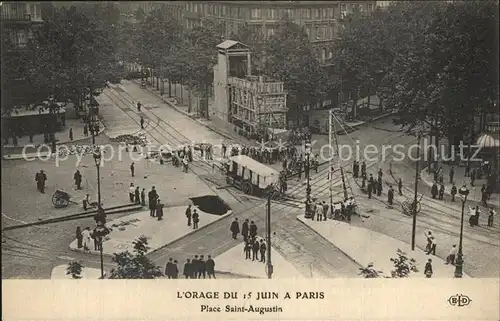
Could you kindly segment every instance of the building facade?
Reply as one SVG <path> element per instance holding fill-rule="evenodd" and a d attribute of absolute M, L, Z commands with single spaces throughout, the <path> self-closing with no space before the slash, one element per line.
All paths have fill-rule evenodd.
<path fill-rule="evenodd" d="M 333 56 L 329 44 L 333 42 L 346 15 L 356 10 L 371 12 L 375 9 L 377 1 L 243 1 L 167 1 L 161 2 L 177 8 L 178 12 L 182 11 L 182 21 L 185 28 L 191 28 L 199 24 L 202 18 L 212 18 L 219 21 L 225 25 L 226 33 L 228 37 L 233 33 L 237 33 L 240 27 L 248 23 L 256 32 L 260 34 L 263 40 L 269 39 L 276 31 L 278 22 L 282 17 L 287 16 L 296 23 L 305 27 L 310 40 L 320 59 L 324 61 Z"/>
<path fill-rule="evenodd" d="M 42 23 L 41 6 L 40 2 L 3 2 L 0 7 L 1 13 L 2 37 L 6 37 L 6 40 L 9 41 L 13 49 L 25 49 L 29 47 L 31 39 L 33 39 L 33 27 Z"/>

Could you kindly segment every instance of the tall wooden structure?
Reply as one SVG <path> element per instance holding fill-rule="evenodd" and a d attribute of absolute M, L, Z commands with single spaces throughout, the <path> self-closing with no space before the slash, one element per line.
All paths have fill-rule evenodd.
<path fill-rule="evenodd" d="M 227 40 L 217 46 L 218 52 L 218 63 L 214 71 L 214 97 L 215 101 L 214 116 L 226 121 L 234 126 L 240 134 L 248 136 L 265 131 L 282 130 L 286 128 L 286 93 L 282 82 L 272 81 L 261 76 L 251 76 L 251 55 L 248 46 L 232 40 Z"/>

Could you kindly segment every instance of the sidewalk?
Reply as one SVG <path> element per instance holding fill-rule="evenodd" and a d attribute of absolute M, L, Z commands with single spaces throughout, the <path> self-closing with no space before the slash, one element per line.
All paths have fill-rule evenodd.
<path fill-rule="evenodd" d="M 463 175 L 465 171 L 463 167 L 455 167 L 455 173 L 453 179 L 458 190 L 465 182 L 469 190 L 469 194 L 467 199 L 472 201 L 481 202 L 482 196 L 481 189 L 483 184 L 486 184 L 486 179 L 476 179 L 473 186 L 470 185 L 470 178 Z M 450 193 L 452 185 L 449 181 L 449 176 L 450 166 L 443 163 L 443 181 L 446 195 L 451 195 Z M 428 186 L 432 187 L 434 181 L 434 177 L 432 173 L 428 173 L 426 168 L 421 171 L 421 177 L 423 182 Z M 487 203 L 491 206 L 498 206 L 500 203 L 500 195 L 497 193 L 492 193 L 490 199 Z M 459 197 L 458 193 L 456 197 Z"/>
<path fill-rule="evenodd" d="M 187 220 L 185 216 L 185 211 L 187 206 L 164 207 L 164 215 L 162 221 L 158 221 L 157 218 L 150 217 L 149 210 L 129 215 L 110 221 L 106 225 L 113 230 L 107 237 L 103 247 L 103 254 L 110 256 L 117 252 L 129 251 L 132 252 L 133 248 L 133 242 L 141 235 L 147 236 L 150 249 L 148 253 L 152 252 L 171 243 L 175 242 L 186 236 L 198 231 L 207 226 L 230 215 L 231 211 L 221 216 L 206 213 L 193 206 L 192 209 L 196 209 L 199 214 L 199 228 L 195 230 L 191 226 L 187 226 Z M 70 250 L 83 252 L 83 249 L 77 249 L 77 239 L 70 243 Z M 92 246 L 91 251 L 92 254 L 100 254 Z"/>
<path fill-rule="evenodd" d="M 243 250 L 244 246 L 243 241 L 241 243 L 213 259 L 216 263 L 215 268 L 219 273 L 226 273 L 253 278 L 267 278 L 267 265 L 261 262 L 248 260 L 245 260 L 245 254 Z M 279 253 L 273 248 L 271 252 L 272 258 L 273 270 L 272 279 L 292 279 L 305 278 L 302 274 L 296 270 L 294 266 L 290 263 Z"/>
<path fill-rule="evenodd" d="M 66 270 L 68 266 L 68 264 L 63 264 L 65 265 L 60 265 L 53 268 L 51 274 L 51 279 L 56 279 L 73 280 L 72 276 L 66 274 Z M 91 279 L 89 280 L 96 279 L 100 279 L 101 275 L 101 273 L 100 269 L 91 268 L 83 267 L 81 275 L 83 277 L 80 279 Z"/>
<path fill-rule="evenodd" d="M 425 278 L 423 271 L 428 258 L 432 259 L 433 274 L 433 278 L 454 278 L 454 266 L 444 264 L 444 261 L 438 257 L 433 255 L 427 255 L 417 247 L 413 253 L 409 244 L 398 240 L 383 234 L 335 220 L 329 220 L 325 222 L 319 222 L 305 219 L 303 215 L 298 215 L 297 219 L 313 230 L 322 237 L 330 242 L 361 266 L 365 267 L 372 262 L 375 269 L 383 272 L 384 276 L 390 276 L 390 271 L 394 268 L 389 258 L 396 257 L 397 249 L 400 249 L 416 260 L 419 272 L 412 273 L 410 277 L 421 278 Z"/>

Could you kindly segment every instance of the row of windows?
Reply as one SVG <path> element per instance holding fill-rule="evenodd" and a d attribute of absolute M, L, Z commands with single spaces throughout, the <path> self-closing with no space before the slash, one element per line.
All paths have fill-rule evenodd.
<path fill-rule="evenodd" d="M 334 4 L 328 8 L 265 8 L 256 8 L 250 9 L 250 14 L 248 18 L 248 9 L 240 7 L 236 7 L 218 4 L 198 3 L 189 2 L 185 4 L 185 9 L 189 12 L 194 12 L 206 15 L 212 15 L 225 17 L 229 16 L 238 19 L 248 19 L 259 20 L 263 19 L 270 20 L 277 20 L 286 15 L 292 19 L 301 20 L 310 20 L 333 19 L 341 14 L 347 14 L 347 13 L 357 9 L 361 11 L 369 11 L 373 10 L 373 4 L 340 4 L 342 5 Z"/>
<path fill-rule="evenodd" d="M 41 20 L 41 11 L 40 4 L 34 3 L 7 3 L 2 6 L 2 19 L 9 20 L 25 20 L 29 19 L 34 20 Z"/>

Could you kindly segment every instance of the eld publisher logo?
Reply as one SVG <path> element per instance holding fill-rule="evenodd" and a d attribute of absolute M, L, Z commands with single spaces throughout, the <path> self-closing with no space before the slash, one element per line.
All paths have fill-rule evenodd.
<path fill-rule="evenodd" d="M 461 295 L 456 294 L 458 295 L 451 296 L 448 300 L 449 304 L 453 306 L 463 307 L 469 305 L 472 301 L 468 296 L 460 294 Z"/>

